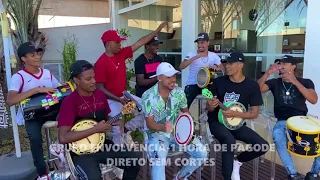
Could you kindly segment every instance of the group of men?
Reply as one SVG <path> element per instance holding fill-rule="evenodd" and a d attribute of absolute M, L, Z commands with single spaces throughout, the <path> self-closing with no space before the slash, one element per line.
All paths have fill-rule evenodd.
<path fill-rule="evenodd" d="M 313 83 L 310 79 L 299 78 L 294 75 L 296 60 L 291 56 L 285 56 L 276 63 L 256 82 L 244 76 L 242 71 L 245 61 L 243 54 L 238 52 L 233 52 L 225 59 L 221 59 L 215 53 L 208 51 L 210 42 L 208 34 L 200 33 L 195 41 L 198 46 L 197 50 L 188 54 L 180 65 L 181 70 L 189 66 L 189 77 L 184 91 L 176 85 L 176 75 L 180 73 L 170 63 L 164 62 L 157 53 L 161 43 L 156 35 L 167 25 L 163 23 L 156 30 L 140 39 L 131 46 L 121 48 L 121 41 L 125 39 L 112 30 L 106 31 L 101 38 L 105 51 L 93 66 L 85 60 L 79 60 L 72 64 L 70 71 L 70 78 L 76 85 L 75 91 L 65 98 L 61 105 L 58 120 L 58 135 L 59 143 L 66 144 L 80 140 L 96 133 L 104 133 L 109 130 L 113 131 L 113 139 L 105 141 L 106 144 L 128 144 L 133 143 L 129 132 L 144 128 L 146 143 L 148 147 L 148 155 L 152 161 L 158 162 L 152 167 L 151 178 L 158 180 L 165 179 L 165 160 L 170 146 L 178 146 L 172 135 L 173 126 L 180 112 L 189 113 L 189 109 L 196 96 L 201 93 L 201 89 L 196 85 L 196 72 L 202 67 L 210 67 L 215 70 L 222 69 L 226 75 L 215 79 L 210 90 L 215 97 L 207 100 L 208 120 L 211 132 L 220 143 L 227 146 L 227 151 L 222 152 L 222 173 L 225 180 L 240 180 L 240 168 L 242 164 L 266 153 L 268 149 L 261 149 L 261 151 L 246 151 L 235 157 L 232 145 L 238 140 L 253 145 L 269 146 L 268 142 L 251 129 L 244 125 L 236 130 L 230 130 L 218 121 L 219 104 L 231 101 L 243 104 L 247 110 L 250 105 L 250 110 L 242 113 L 229 110 L 223 110 L 224 117 L 238 117 L 249 120 L 255 120 L 259 114 L 259 108 L 263 103 L 261 93 L 271 90 L 275 98 L 274 113 L 278 120 L 273 131 L 273 137 L 279 156 L 288 172 L 288 179 L 294 180 L 303 178 L 296 172 L 294 164 L 289 153 L 286 149 L 287 143 L 285 132 L 285 121 L 292 116 L 307 114 L 306 100 L 313 104 L 317 103 L 318 98 Z M 40 68 L 41 61 L 38 50 L 30 42 L 20 45 L 18 55 L 24 64 L 24 69 L 13 75 L 7 99 L 7 105 L 12 106 L 37 93 L 54 93 L 59 83 L 49 70 Z M 124 125 L 123 120 L 119 120 L 110 125 L 106 123 L 110 118 L 120 113 L 127 100 L 122 94 L 126 89 L 126 59 L 133 57 L 133 52 L 145 45 L 145 53 L 141 55 L 135 60 L 136 86 L 136 93 L 135 100 L 142 105 L 142 111 L 133 119 Z M 107 158 L 115 159 L 119 158 L 132 159 L 141 157 L 139 152 L 124 151 L 119 152 L 109 151 L 100 151 L 97 153 L 79 156 L 71 153 L 75 166 L 81 168 L 89 180 L 96 180 L 101 179 L 99 164 L 106 162 Z M 25 121 L 20 108 L 16 119 L 19 125 L 25 125 L 30 142 L 33 159 L 40 180 L 54 179 L 49 177 L 43 156 L 41 128 L 47 119 Z M 204 143 L 200 140 L 191 142 L 188 146 L 197 148 L 186 148 L 186 152 L 190 155 L 190 159 L 197 159 L 196 164 L 190 163 L 180 170 L 174 179 L 177 180 L 186 179 L 198 168 L 204 163 L 208 155 Z M 76 122 L 85 118 L 93 119 L 98 123 L 95 127 L 82 131 L 70 131 Z M 119 168 L 124 169 L 123 180 L 132 180 L 136 178 L 140 168 L 138 164 L 134 166 L 124 166 Z M 310 180 L 319 179 L 320 163 L 319 158 L 316 158 L 312 169 L 304 178 Z M 270 75 L 280 71 L 280 78 L 267 80 Z"/>

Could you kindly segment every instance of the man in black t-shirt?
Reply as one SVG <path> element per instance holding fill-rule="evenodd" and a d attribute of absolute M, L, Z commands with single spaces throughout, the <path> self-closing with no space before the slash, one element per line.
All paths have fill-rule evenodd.
<path fill-rule="evenodd" d="M 247 110 L 250 105 L 250 111 L 244 112 L 238 112 L 230 110 L 223 111 L 223 115 L 228 118 L 231 117 L 236 117 L 248 120 L 249 119 L 256 119 L 259 114 L 259 106 L 263 104 L 262 98 L 258 83 L 244 76 L 242 72 L 244 64 L 244 57 L 242 53 L 237 52 L 233 52 L 226 59 L 221 61 L 222 63 L 226 63 L 226 76 L 218 77 L 214 81 L 215 86 L 212 86 L 211 91 L 215 97 L 213 99 L 209 99 L 207 105 L 210 130 L 216 139 L 222 144 L 222 148 L 228 148 L 222 152 L 222 173 L 225 180 L 240 180 L 240 167 L 243 162 L 247 162 L 264 154 L 269 150 L 269 143 L 265 140 L 254 131 L 245 125 L 235 130 L 228 130 L 223 124 L 218 121 L 218 113 L 220 109 L 218 105 L 219 101 L 223 103 L 232 101 L 233 102 L 238 102 L 244 105 Z M 243 141 L 252 147 L 258 147 L 260 148 L 255 148 L 251 151 L 249 149 L 239 155 L 234 160 L 234 153 L 236 141 L 237 140 Z"/>
<path fill-rule="evenodd" d="M 158 40 L 157 36 L 155 36 L 150 42 L 146 44 L 145 49 L 146 47 L 145 53 L 140 55 L 135 61 L 134 63 L 136 78 L 136 87 L 135 85 L 136 91 L 136 96 L 141 97 L 143 93 L 157 83 L 157 77 L 151 78 L 148 77 L 155 75 L 157 67 L 161 62 L 163 62 L 162 58 L 158 55 L 157 54 L 159 48 L 159 44 L 160 44 L 164 43 Z"/>
<path fill-rule="evenodd" d="M 284 166 L 285 166 L 289 173 L 288 178 L 290 180 L 300 180 L 301 176 L 297 172 L 290 154 L 287 150 L 286 123 L 287 119 L 293 116 L 306 116 L 308 111 L 306 104 L 306 100 L 313 104 L 316 104 L 318 99 L 317 94 L 314 89 L 315 88 L 313 82 L 309 79 L 300 78 L 295 76 L 294 72 L 296 68 L 296 59 L 291 56 L 286 55 L 281 59 L 277 59 L 274 65 L 272 65 L 266 73 L 260 78 L 258 82 L 262 93 L 266 92 L 270 90 L 274 97 L 274 112 L 275 116 L 278 120 L 273 129 L 272 135 L 280 158 Z M 320 180 L 319 174 L 320 170 L 320 157 L 316 157 L 314 161 L 313 166 L 311 171 L 307 174 L 305 179 L 310 180 Z M 280 71 L 280 78 L 270 80 L 266 81 L 269 76 L 274 73 Z"/>

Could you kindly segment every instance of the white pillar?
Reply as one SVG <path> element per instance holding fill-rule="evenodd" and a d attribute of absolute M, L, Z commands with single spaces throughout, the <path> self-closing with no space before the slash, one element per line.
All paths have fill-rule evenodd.
<path fill-rule="evenodd" d="M 319 33 L 320 21 L 316 18 L 320 17 L 320 12 L 318 7 L 320 7 L 320 1 L 318 0 L 308 0 L 307 17 L 306 32 L 305 49 L 304 62 L 303 73 L 303 77 L 311 79 L 315 85 L 315 88 L 319 98 L 320 100 L 320 77 L 318 73 L 320 68 L 319 54 L 320 40 L 320 35 Z M 314 105 L 307 103 L 308 108 L 310 114 L 316 116 L 320 117 L 320 103 L 318 99 L 318 103 Z"/>
<path fill-rule="evenodd" d="M 198 11 L 198 7 L 199 5 L 198 0 L 182 0 L 182 13 L 183 17 L 182 24 L 182 55 L 181 60 L 183 60 L 187 55 L 190 51 L 194 51 L 196 47 L 196 45 L 194 41 L 198 32 L 198 15 L 199 17 Z M 189 72 L 189 68 L 188 67 L 183 70 L 182 69 L 181 82 L 181 87 L 184 89 Z"/>

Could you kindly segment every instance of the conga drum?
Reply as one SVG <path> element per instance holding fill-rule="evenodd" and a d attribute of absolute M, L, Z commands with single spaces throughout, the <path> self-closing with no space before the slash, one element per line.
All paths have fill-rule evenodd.
<path fill-rule="evenodd" d="M 70 93 L 74 91 L 74 87 L 73 86 L 70 82 L 65 82 L 67 83 L 64 83 L 58 87 L 56 92 L 52 94 L 48 94 L 42 93 L 36 94 L 22 101 L 19 105 L 21 109 L 23 116 L 26 121 L 31 120 L 45 118 L 54 121 L 58 115 L 61 104 L 65 97 L 69 95 Z"/>
<path fill-rule="evenodd" d="M 222 70 L 215 71 L 212 69 L 208 67 L 203 67 L 199 69 L 197 73 L 197 83 L 198 87 L 203 88 L 205 88 L 212 84 L 214 79 L 218 77 L 223 76 L 224 74 Z"/>
<path fill-rule="evenodd" d="M 308 158 L 314 158 L 319 156 L 320 154 L 320 146 L 319 142 L 320 130 L 320 120 L 314 118 L 309 116 L 294 116 L 290 118 L 289 118 L 286 123 L 287 127 L 287 132 L 288 144 L 287 149 L 290 153 L 299 157 Z"/>

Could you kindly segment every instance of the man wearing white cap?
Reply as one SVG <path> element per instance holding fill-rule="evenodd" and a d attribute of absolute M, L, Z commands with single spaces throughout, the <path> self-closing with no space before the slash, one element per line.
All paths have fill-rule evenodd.
<path fill-rule="evenodd" d="M 161 180 L 165 180 L 165 175 L 166 157 L 168 153 L 169 146 L 175 146 L 175 148 L 179 148 L 175 141 L 172 133 L 173 131 L 173 127 L 179 115 L 179 112 L 190 113 L 188 109 L 186 96 L 183 90 L 179 87 L 175 87 L 176 79 L 176 74 L 180 73 L 169 63 L 163 62 L 157 68 L 156 75 L 150 77 L 150 78 L 157 77 L 158 81 L 155 85 L 142 94 L 142 107 L 145 117 L 145 131 L 147 135 L 145 139 L 148 146 L 147 151 L 148 151 L 148 155 L 153 163 L 151 174 L 151 179 Z M 199 167 L 204 163 L 207 157 L 207 152 L 205 147 L 198 138 L 193 141 L 187 146 L 186 151 L 190 156 L 190 164 L 188 163 L 177 175 L 174 180 L 186 179 L 189 176 Z"/>

